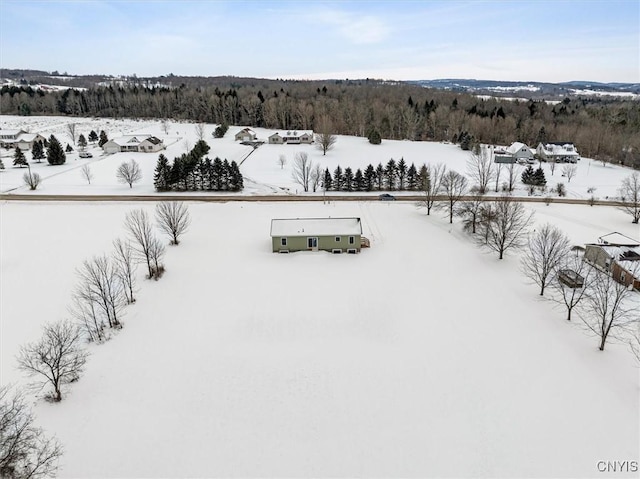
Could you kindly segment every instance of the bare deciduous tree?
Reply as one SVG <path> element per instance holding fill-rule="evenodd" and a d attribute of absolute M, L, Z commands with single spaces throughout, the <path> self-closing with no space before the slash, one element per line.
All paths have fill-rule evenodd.
<path fill-rule="evenodd" d="M 67 132 L 72 141 L 75 146 L 76 142 L 76 124 L 74 123 L 69 123 L 65 126 L 67 126 Z"/>
<path fill-rule="evenodd" d="M 295 155 L 292 172 L 292 177 L 294 181 L 302 186 L 305 192 L 308 192 L 309 189 L 310 175 L 313 165 L 312 161 L 308 159 L 307 153 L 303 152 L 299 152 Z"/>
<path fill-rule="evenodd" d="M 39 383 L 42 388 L 49 383 L 55 391 L 48 397 L 53 401 L 60 401 L 62 397 L 61 389 L 63 385 L 78 380 L 83 370 L 88 354 L 81 346 L 81 333 L 78 327 L 67 320 L 63 320 L 45 325 L 43 336 L 38 342 L 28 344 L 21 347 L 17 359 L 19 368 L 32 376 L 43 378 Z"/>
<path fill-rule="evenodd" d="M 163 274 L 165 270 L 164 266 L 161 262 L 162 258 L 165 253 L 165 248 L 163 244 L 154 236 L 151 241 L 149 251 L 150 258 L 152 265 L 152 273 L 151 277 L 157 281 Z"/>
<path fill-rule="evenodd" d="M 127 241 L 121 239 L 117 239 L 113 242 L 114 250 L 113 260 L 115 264 L 116 273 L 120 279 L 123 285 L 126 301 L 130 304 L 136 301 L 134 294 L 135 290 L 135 278 L 136 264 L 134 260 L 134 252 L 131 244 Z"/>
<path fill-rule="evenodd" d="M 124 288 L 122 281 L 118 274 L 117 268 L 113 261 L 107 256 L 99 256 L 84 261 L 82 267 L 77 270 L 78 276 L 82 285 L 82 290 L 86 295 L 86 300 L 91 301 L 95 304 L 107 322 L 108 326 L 112 328 L 121 328 L 120 313 L 123 306 Z"/>
<path fill-rule="evenodd" d="M 499 254 L 499 259 L 503 259 L 504 253 L 509 249 L 522 247 L 525 243 L 528 225 L 530 224 L 533 216 L 533 212 L 527 213 L 522 203 L 514 201 L 509 195 L 505 195 L 500 199 L 492 202 L 488 210 L 492 213 L 484 217 L 480 225 L 485 246 Z"/>
<path fill-rule="evenodd" d="M 179 237 L 186 232 L 190 223 L 190 217 L 187 206 L 182 202 L 170 201 L 172 202 L 159 202 L 156 206 L 156 218 L 159 228 L 171 237 L 171 244 L 175 245 L 179 245 Z"/>
<path fill-rule="evenodd" d="M 619 333 L 633 329 L 638 324 L 638 317 L 633 315 L 635 310 L 629 301 L 633 291 L 625 285 L 616 281 L 610 273 L 597 271 L 594 276 L 585 304 L 584 309 L 579 312 L 580 317 L 587 327 L 599 337 L 599 350 L 604 350 L 606 342 L 609 337 L 618 337 Z"/>
<path fill-rule="evenodd" d="M 621 187 L 619 191 L 623 204 L 618 208 L 628 214 L 632 217 L 632 224 L 638 224 L 640 220 L 640 175 L 638 172 L 634 172 L 627 178 L 623 179 Z"/>
<path fill-rule="evenodd" d="M 322 181 L 324 172 L 322 168 L 318 163 L 312 166 L 310 174 L 310 181 L 311 187 L 313 192 L 316 192 Z"/>
<path fill-rule="evenodd" d="M 568 182 L 570 182 L 573 177 L 577 174 L 577 166 L 573 164 L 568 164 L 570 165 L 565 165 L 562 169 L 562 175 L 567 178 Z"/>
<path fill-rule="evenodd" d="M 583 255 L 579 248 L 574 248 L 558 265 L 555 272 L 555 281 L 551 282 L 551 285 L 557 294 L 554 296 L 554 300 L 563 305 L 567 311 L 567 315 L 566 320 L 571 321 L 574 309 L 578 308 L 589 291 L 591 282 L 596 274 L 595 269 L 584 260 Z M 570 286 L 561 281 L 561 272 L 572 275 L 576 279 L 580 278 L 582 283 L 581 287 Z"/>
<path fill-rule="evenodd" d="M 283 169 L 287 162 L 286 157 L 284 154 L 280 154 L 278 160 L 278 164 L 280 165 L 281 169 Z"/>
<path fill-rule="evenodd" d="M 467 161 L 467 173 L 471 180 L 475 181 L 478 193 L 482 195 L 487 192 L 488 185 L 494 174 L 493 169 L 493 163 L 490 155 L 486 148 L 478 146 L 474 153 L 473 151 Z"/>
<path fill-rule="evenodd" d="M 453 217 L 456 212 L 456 206 L 457 204 L 465 194 L 467 187 L 467 180 L 464 176 L 453 170 L 449 170 L 443 174 L 441 182 L 441 189 L 446 198 L 445 202 L 442 206 L 447 210 L 449 218 L 449 222 L 453 223 Z"/>
<path fill-rule="evenodd" d="M 0 477 L 9 479 L 18 478 L 26 478 L 37 479 L 47 477 L 55 477 L 58 466 L 58 461 L 63 452 L 61 444 L 54 438 L 47 437 L 42 429 L 35 426 L 35 420 L 33 414 L 25 401 L 23 393 L 11 390 L 8 386 L 0 386 Z"/>
<path fill-rule="evenodd" d="M 503 164 L 498 162 L 495 166 L 495 172 L 494 176 L 495 184 L 494 192 L 498 193 L 499 189 L 499 183 Z"/>
<path fill-rule="evenodd" d="M 552 175 L 553 177 L 555 169 L 557 164 L 556 164 L 555 160 L 552 159 L 549 164 Z"/>
<path fill-rule="evenodd" d="M 559 265 L 569 253 L 569 240 L 567 236 L 555 226 L 549 224 L 545 224 L 528 236 L 528 246 L 522 258 L 522 268 L 525 275 L 540 287 L 540 296 L 544 295 L 545 288 L 549 283 L 557 269 Z"/>
<path fill-rule="evenodd" d="M 328 116 L 324 115 L 320 119 L 318 126 L 316 128 L 315 140 L 317 144 L 317 148 L 323 152 L 323 155 L 326 155 L 326 152 L 332 149 L 337 140 L 336 134 L 333 134 L 333 128 L 331 120 Z"/>
<path fill-rule="evenodd" d="M 87 184 L 91 184 L 91 181 L 94 177 L 90 167 L 87 163 L 81 168 L 81 174 L 84 179 L 89 183 Z"/>
<path fill-rule="evenodd" d="M 425 165 L 420 169 L 423 172 L 421 180 L 422 182 L 421 189 L 424 193 L 424 199 L 419 202 L 418 206 L 423 207 L 427 209 L 427 215 L 430 215 L 430 212 L 433 207 L 436 200 L 436 196 L 441 192 L 442 180 L 446 170 L 446 166 L 441 163 L 434 165 Z"/>
<path fill-rule="evenodd" d="M 148 277 L 152 279 L 153 275 L 152 262 L 150 252 L 151 244 L 154 238 L 154 236 L 150 222 L 146 213 L 142 208 L 128 212 L 125 221 L 125 226 L 133 240 L 135 245 L 135 250 L 139 259 L 146 262 L 148 270 Z"/>
<path fill-rule="evenodd" d="M 128 162 L 123 162 L 118 168 L 116 174 L 117 178 L 119 182 L 128 184 L 132 188 L 133 184 L 141 180 L 142 178 L 142 173 L 138 163 L 133 159 Z"/>
<path fill-rule="evenodd" d="M 507 174 L 508 172 L 507 179 L 508 177 L 507 184 L 507 192 L 513 192 L 518 178 L 520 176 L 520 172 L 521 168 L 515 163 L 511 163 L 507 168 Z"/>
<path fill-rule="evenodd" d="M 161 121 L 161 129 L 167 136 L 170 130 L 170 125 L 167 119 Z"/>
<path fill-rule="evenodd" d="M 476 233 L 477 226 L 480 220 L 483 204 L 482 196 L 478 190 L 474 190 L 471 199 L 461 202 L 460 208 L 459 208 L 457 213 L 462 219 L 464 229 L 474 234 Z"/>
<path fill-rule="evenodd" d="M 197 123 L 195 126 L 196 135 L 199 141 L 204 141 L 206 136 L 205 125 L 204 123 Z"/>
<path fill-rule="evenodd" d="M 91 342 L 99 342 L 106 339 L 106 335 L 105 330 L 106 326 L 98 307 L 93 298 L 93 295 L 90 287 L 80 284 L 74 292 L 72 300 L 73 304 L 69 309 L 69 313 L 75 320 L 77 325 L 86 333 L 87 339 Z"/>

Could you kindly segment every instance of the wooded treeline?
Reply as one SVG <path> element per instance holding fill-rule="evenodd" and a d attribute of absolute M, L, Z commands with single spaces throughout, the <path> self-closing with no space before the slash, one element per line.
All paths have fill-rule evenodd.
<path fill-rule="evenodd" d="M 373 130 L 379 132 L 383 139 L 429 140 L 459 142 L 460 135 L 471 137 L 475 143 L 507 144 L 518 140 L 534 148 L 540 141 L 565 141 L 574 143 L 582 156 L 640 167 L 640 101 L 594 97 L 568 98 L 557 104 L 529 100 L 513 101 L 496 98 L 482 99 L 469 94 L 430 89 L 404 83 L 390 83 L 371 80 L 322 82 L 318 81 L 290 81 L 228 78 L 226 85 L 191 87 L 184 84 L 177 88 L 115 87 L 99 87 L 86 90 L 42 91 L 26 86 L 4 86 L 0 91 L 1 111 L 5 114 L 24 114 L 148 118 L 168 118 L 210 123 L 296 130 L 313 130 L 322 117 L 330 117 L 334 133 L 366 137 Z"/>

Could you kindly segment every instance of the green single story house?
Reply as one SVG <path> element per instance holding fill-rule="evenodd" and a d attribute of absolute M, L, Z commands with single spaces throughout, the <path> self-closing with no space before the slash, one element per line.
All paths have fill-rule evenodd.
<path fill-rule="evenodd" d="M 360 252 L 362 241 L 362 227 L 360 218 L 355 217 L 351 218 L 308 218 L 272 219 L 271 226 L 272 252 L 286 253 L 298 251 L 316 251 L 321 250 L 336 253 L 356 253 Z"/>

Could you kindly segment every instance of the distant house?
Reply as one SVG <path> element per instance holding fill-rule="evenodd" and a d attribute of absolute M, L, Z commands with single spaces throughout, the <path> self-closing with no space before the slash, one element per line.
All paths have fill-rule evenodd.
<path fill-rule="evenodd" d="M 525 143 L 515 142 L 508 147 L 496 147 L 494 151 L 494 163 L 500 163 L 533 162 L 534 153 L 531 150 Z"/>
<path fill-rule="evenodd" d="M 163 150 L 165 147 L 162 141 L 156 137 L 148 134 L 140 134 L 136 135 L 127 135 L 107 141 L 102 147 L 105 153 L 132 152 L 140 152 L 151 153 Z"/>
<path fill-rule="evenodd" d="M 361 250 L 362 236 L 362 227 L 360 218 L 353 217 L 351 218 L 306 218 L 284 219 L 272 219 L 271 224 L 272 251 L 286 253 L 300 251 L 328 251 L 334 253 L 357 253 Z"/>
<path fill-rule="evenodd" d="M 628 286 L 631 285 L 635 290 L 640 290 L 640 242 L 616 232 L 601 236 L 596 244 L 586 244 L 584 260 L 610 275 L 618 282 Z"/>
<path fill-rule="evenodd" d="M 309 132 L 287 131 L 288 132 L 279 133 L 277 132 L 269 136 L 268 139 L 269 144 L 281 144 L 285 143 L 290 144 L 309 144 L 313 143 L 313 133 Z"/>
<path fill-rule="evenodd" d="M 44 142 L 45 138 L 41 135 L 28 133 L 23 130 L 8 130 L 0 129 L 0 147 L 7 148 L 12 148 L 17 147 L 23 150 L 30 150 L 35 142 L 38 141 Z"/>
<path fill-rule="evenodd" d="M 539 143 L 536 149 L 536 152 L 543 161 L 556 162 L 566 162 L 575 163 L 580 160 L 580 156 L 573 144 L 569 142 L 550 142 L 546 143 Z"/>
<path fill-rule="evenodd" d="M 236 141 L 255 141 L 256 139 L 256 133 L 252 130 L 248 128 L 245 128 L 236 133 L 235 138 Z"/>

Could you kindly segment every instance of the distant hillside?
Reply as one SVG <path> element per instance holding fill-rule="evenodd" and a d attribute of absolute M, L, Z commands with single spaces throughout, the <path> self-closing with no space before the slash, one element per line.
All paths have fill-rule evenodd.
<path fill-rule="evenodd" d="M 467 79 L 437 79 L 435 80 L 420 80 L 409 82 L 425 87 L 460 92 L 470 93 L 478 95 L 487 95 L 499 97 L 512 97 L 530 99 L 561 99 L 574 96 L 617 96 L 631 98 L 640 98 L 640 83 L 604 83 L 585 81 L 574 81 L 561 83 L 500 81 Z"/>

